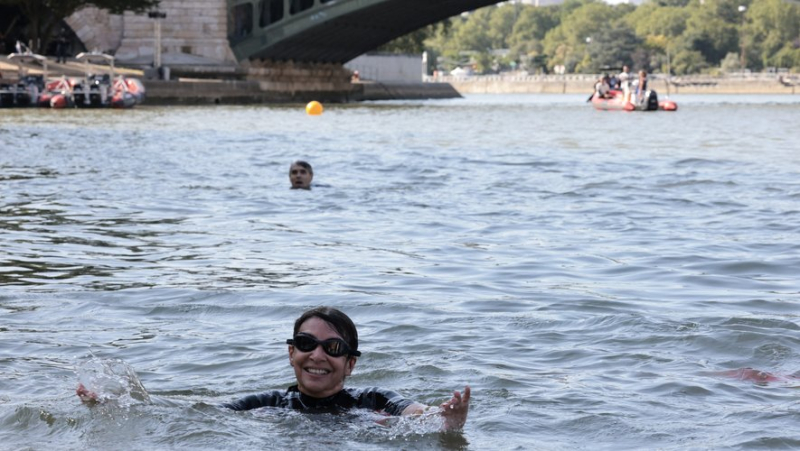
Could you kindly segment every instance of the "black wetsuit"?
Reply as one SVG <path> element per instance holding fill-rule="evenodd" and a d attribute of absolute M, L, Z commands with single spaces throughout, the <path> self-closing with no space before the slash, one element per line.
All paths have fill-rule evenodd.
<path fill-rule="evenodd" d="M 374 387 L 364 388 L 346 388 L 327 398 L 316 398 L 300 393 L 296 384 L 284 391 L 274 390 L 256 395 L 252 395 L 222 406 L 235 410 L 249 410 L 264 407 L 278 407 L 317 412 L 339 412 L 356 408 L 373 410 L 397 416 L 401 414 L 413 401 L 404 398 L 395 392 Z"/>

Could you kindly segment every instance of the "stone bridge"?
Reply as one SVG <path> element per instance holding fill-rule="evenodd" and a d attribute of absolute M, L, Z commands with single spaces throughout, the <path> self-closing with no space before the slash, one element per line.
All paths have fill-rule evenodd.
<path fill-rule="evenodd" d="M 235 66 L 242 61 L 254 59 L 260 60 L 342 64 L 387 42 L 420 28 L 458 14 L 496 3 L 501 0 L 162 0 L 159 10 L 167 15 L 162 19 L 153 19 L 144 14 L 127 13 L 122 16 L 112 16 L 93 8 L 85 8 L 66 20 L 89 50 L 95 49 L 115 53 L 119 61 L 143 65 L 151 63 L 154 57 L 156 20 L 160 20 L 162 62 L 166 65 L 222 65 Z"/>
<path fill-rule="evenodd" d="M 229 26 L 229 38 L 233 52 L 239 60 L 250 58 L 307 62 L 345 63 L 396 38 L 428 25 L 461 13 L 500 2 L 500 0 L 230 0 L 231 22 Z"/>

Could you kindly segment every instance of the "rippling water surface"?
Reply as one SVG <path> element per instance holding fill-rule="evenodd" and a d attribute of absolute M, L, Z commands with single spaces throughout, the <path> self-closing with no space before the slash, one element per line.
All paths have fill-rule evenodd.
<path fill-rule="evenodd" d="M 437 449 L 621 449 L 800 448 L 800 378 L 759 382 L 724 373 L 749 366 L 783 377 L 800 371 L 800 130 L 800 101 L 795 97 L 677 97 L 678 113 L 594 112 L 580 96 L 526 96 L 476 96 L 457 100 L 328 106 L 323 116 L 307 117 L 302 107 L 141 108 L 131 111 L 74 111 L 6 110 L 0 114 L 0 440 L 11 449 Z M 269 410 L 236 413 L 214 407 L 218 403 L 294 383 L 284 344 L 295 318 L 305 309 L 322 304 L 340 307 L 357 322 L 363 352 L 349 386 L 383 386 L 425 403 L 438 404 L 467 383 L 473 387 L 472 410 L 463 434 L 440 434 L 424 423 L 402 422 L 381 427 L 367 414 L 341 417 Z M 133 367 L 156 404 L 134 399 L 88 409 L 74 395 L 82 361 L 117 358 Z M 288 165 L 297 158 L 313 163 L 317 185 L 312 191 L 288 190 Z"/>

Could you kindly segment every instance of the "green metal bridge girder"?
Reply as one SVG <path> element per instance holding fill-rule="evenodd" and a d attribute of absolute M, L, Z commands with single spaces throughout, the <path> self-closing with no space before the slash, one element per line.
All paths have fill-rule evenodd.
<path fill-rule="evenodd" d="M 228 14 L 228 34 L 231 47 L 238 60 L 261 59 L 280 61 L 331 63 L 345 63 L 396 38 L 428 25 L 467 11 L 502 2 L 502 0 L 227 0 Z"/>

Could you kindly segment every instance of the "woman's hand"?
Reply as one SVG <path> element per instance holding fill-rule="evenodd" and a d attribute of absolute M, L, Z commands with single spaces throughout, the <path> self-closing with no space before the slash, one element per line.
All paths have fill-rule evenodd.
<path fill-rule="evenodd" d="M 466 386 L 462 395 L 459 391 L 455 391 L 453 396 L 450 401 L 445 402 L 440 405 L 442 415 L 445 421 L 443 429 L 445 431 L 459 430 L 463 428 L 467 418 L 469 407 L 469 403 L 471 392 L 470 387 Z"/>
<path fill-rule="evenodd" d="M 80 399 L 83 403 L 88 405 L 92 405 L 99 402 L 98 395 L 94 392 L 87 389 L 83 384 L 79 384 L 78 388 L 76 389 L 76 393 Z"/>

